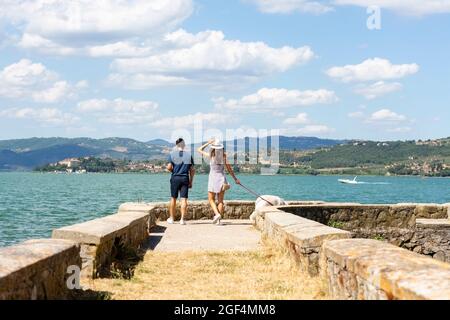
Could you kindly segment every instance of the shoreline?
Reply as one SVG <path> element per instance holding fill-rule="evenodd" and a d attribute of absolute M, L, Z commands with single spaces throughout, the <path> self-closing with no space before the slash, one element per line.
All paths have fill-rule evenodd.
<path fill-rule="evenodd" d="M 387 175 L 365 174 L 316 174 L 318 175 L 306 174 L 280 173 L 272 175 L 264 175 L 256 173 L 237 173 L 237 175 L 242 176 L 291 176 L 314 177 L 356 177 L 354 176 L 363 177 L 384 177 L 388 178 L 393 177 L 417 178 L 421 178 L 425 179 L 432 178 L 438 178 L 449 179 L 450 177 L 444 176 L 435 176 L 413 175 Z M 96 172 L 78 173 L 56 172 L 49 172 L 27 171 L 0 171 L 0 173 L 32 173 L 51 174 L 60 175 L 58 174 L 69 175 L 104 174 L 131 175 L 165 175 L 169 176 L 171 173 L 165 173 L 161 172 L 157 173 L 143 172 Z M 208 175 L 208 173 L 196 173 L 196 175 Z"/>

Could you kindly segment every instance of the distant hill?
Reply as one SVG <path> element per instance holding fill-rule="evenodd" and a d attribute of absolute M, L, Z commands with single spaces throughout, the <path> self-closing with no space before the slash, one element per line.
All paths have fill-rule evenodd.
<path fill-rule="evenodd" d="M 165 159 L 168 152 L 174 144 L 162 139 L 156 139 L 146 142 L 142 142 L 132 139 L 115 137 L 102 139 L 82 138 L 62 138 L 58 137 L 52 138 L 35 138 L 24 139 L 6 140 L 0 141 L 0 170 L 29 170 L 48 163 L 55 162 L 71 157 L 77 157 L 94 156 L 104 158 L 139 160 Z M 325 147 L 331 147 L 345 142 L 338 140 L 323 139 L 311 137 L 291 137 L 279 136 L 280 149 L 287 150 L 307 150 Z M 238 140 L 238 145 L 245 145 L 247 149 L 251 139 Z M 234 143 L 229 141 L 227 144 L 228 148 Z"/>
<path fill-rule="evenodd" d="M 450 176 L 450 138 L 424 141 L 392 141 L 388 142 L 322 139 L 313 137 L 293 137 L 279 136 L 280 160 L 283 173 L 330 174 L 386 174 Z M 110 158 L 120 160 L 164 160 L 174 144 L 162 139 L 141 142 L 133 139 L 113 137 L 104 139 L 80 138 L 36 138 L 0 141 L 0 170 L 31 170 L 39 166 L 57 162 L 67 158 L 79 158 L 89 156 L 99 158 Z M 225 142 L 227 148 L 231 153 L 235 150 L 240 153 L 248 151 L 250 145 L 263 145 L 255 138 L 247 138 L 238 140 Z M 199 143 L 190 147 L 198 147 Z"/>
<path fill-rule="evenodd" d="M 150 142 L 146 143 L 131 139 L 114 137 L 112 138 L 99 139 L 85 138 L 36 138 L 12 140 L 6 140 L 0 141 L 0 150 L 9 150 L 17 152 L 23 152 L 51 147 L 53 146 L 68 145 L 77 145 L 105 151 L 112 150 L 124 150 L 124 153 L 130 152 L 147 154 L 146 150 L 159 146 L 163 146 L 169 143 L 167 141 L 161 140 L 162 144 Z"/>
<path fill-rule="evenodd" d="M 158 159 L 164 156 L 167 149 L 168 142 L 162 140 L 145 143 L 131 139 L 121 138 L 91 139 L 93 138 L 32 138 L 28 139 L 6 140 L 0 142 L 0 170 L 29 170 L 48 163 L 55 162 L 71 157 L 77 157 L 94 156 L 106 158 L 140 160 Z"/>
<path fill-rule="evenodd" d="M 348 141 L 344 140 L 323 139 L 315 137 L 295 137 L 279 136 L 275 136 L 271 138 L 269 136 L 267 143 L 270 146 L 273 139 L 278 137 L 278 141 L 280 150 L 296 151 L 317 149 L 322 148 L 326 148 L 345 143 Z M 261 139 L 255 138 L 246 138 L 242 139 L 237 139 L 234 141 L 226 141 L 225 144 L 228 149 L 234 149 L 233 146 L 237 146 L 237 151 L 244 146 L 247 151 L 250 145 L 258 145 L 261 141 L 261 146 L 262 144 Z M 196 147 L 200 144 L 196 144 L 195 147 Z"/>
<path fill-rule="evenodd" d="M 0 150 L 0 170 L 28 170 L 31 168 L 49 163 L 53 163 L 66 158 L 91 156 L 98 155 L 99 150 L 92 149 L 70 144 L 64 145 L 57 145 L 45 148 L 29 151 L 19 153 L 8 150 Z"/>
<path fill-rule="evenodd" d="M 293 137 L 279 136 L 280 150 L 308 150 L 320 148 L 325 148 L 347 143 L 347 140 L 340 140 L 324 139 L 313 137 Z"/>
<path fill-rule="evenodd" d="M 149 144 L 147 145 L 154 145 L 161 146 L 172 147 L 174 144 L 162 139 L 153 139 L 155 140 L 151 140 L 145 143 Z"/>
<path fill-rule="evenodd" d="M 335 174 L 351 174 L 355 175 L 368 174 L 386 175 L 384 174 L 402 175 L 445 176 L 450 176 L 450 138 L 424 141 L 395 141 L 385 142 L 363 141 L 354 141 L 329 148 L 304 152 L 285 151 L 280 154 L 280 160 L 287 168 L 284 172 L 307 172 Z M 293 167 L 295 170 L 288 169 Z"/>
<path fill-rule="evenodd" d="M 381 142 L 366 141 L 364 142 L 355 142 L 337 146 L 333 148 L 319 151 L 307 156 L 300 158 L 301 161 L 310 163 L 313 168 L 317 169 L 339 167 L 352 167 L 364 165 L 382 165 L 411 160 L 426 160 L 441 159 L 446 161 L 450 159 L 450 141 L 437 139 L 435 143 L 418 143 L 414 141 L 401 142 L 403 141 Z"/>

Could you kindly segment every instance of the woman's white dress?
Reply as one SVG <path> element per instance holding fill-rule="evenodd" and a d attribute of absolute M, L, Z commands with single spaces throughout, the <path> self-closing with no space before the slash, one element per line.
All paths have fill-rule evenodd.
<path fill-rule="evenodd" d="M 219 193 L 222 191 L 223 184 L 227 182 L 225 172 L 225 167 L 224 163 L 223 156 L 218 159 L 216 158 L 218 157 L 212 157 L 210 161 L 210 170 L 208 184 L 208 192 Z"/>

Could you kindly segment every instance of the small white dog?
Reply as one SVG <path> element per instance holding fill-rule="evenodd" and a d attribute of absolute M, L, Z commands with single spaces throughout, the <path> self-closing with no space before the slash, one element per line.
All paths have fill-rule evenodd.
<path fill-rule="evenodd" d="M 250 219 L 251 221 L 255 221 L 256 217 L 256 212 L 260 209 L 264 207 L 270 207 L 272 203 L 274 206 L 287 205 L 286 201 L 283 199 L 277 196 L 269 195 L 263 195 L 260 197 L 258 197 L 255 203 L 255 211 L 251 214 Z M 271 204 L 267 203 L 270 202 Z"/>

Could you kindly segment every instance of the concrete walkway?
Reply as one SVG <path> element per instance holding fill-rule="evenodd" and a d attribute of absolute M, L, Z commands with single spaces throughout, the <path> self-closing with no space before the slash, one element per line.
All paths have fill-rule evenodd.
<path fill-rule="evenodd" d="M 273 247 L 260 244 L 260 234 L 253 226 L 249 220 L 224 220 L 220 226 L 211 224 L 211 220 L 200 220 L 198 221 L 189 221 L 183 226 L 178 223 L 171 225 L 161 221 L 152 230 L 144 258 L 136 267 L 132 280 L 104 278 L 94 280 L 90 287 L 97 292 L 107 292 L 113 300 L 153 300 L 164 299 L 187 300 L 267 300 L 303 299 L 312 300 L 328 298 L 321 278 L 310 278 L 306 273 L 294 268 L 290 257 Z"/>
<path fill-rule="evenodd" d="M 223 220 L 221 225 L 213 225 L 211 220 L 199 220 L 197 221 L 187 221 L 187 225 L 181 225 L 177 222 L 174 224 L 170 225 L 165 222 L 159 222 L 157 227 L 153 228 L 150 238 L 149 246 L 151 250 L 169 252 L 192 251 L 219 251 L 223 250 L 230 251 L 240 251 L 258 249 L 260 245 L 260 233 L 254 228 L 249 220 Z"/>

